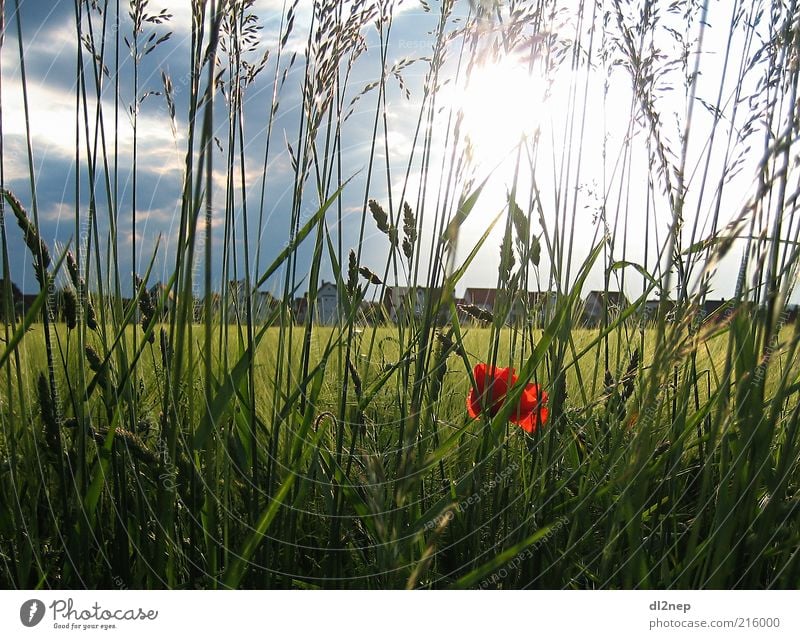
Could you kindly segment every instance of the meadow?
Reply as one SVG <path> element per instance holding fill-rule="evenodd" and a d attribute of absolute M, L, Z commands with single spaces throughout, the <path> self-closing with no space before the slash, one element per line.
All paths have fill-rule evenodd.
<path fill-rule="evenodd" d="M 38 202 L 34 120 L 23 135 L 27 174 L 2 188 L 2 342 L 0 346 L 0 586 L 8 588 L 714 588 L 796 588 L 800 583 L 800 323 L 792 309 L 798 261 L 798 118 L 800 11 L 796 3 L 733 2 L 729 14 L 716 15 L 726 48 L 712 56 L 705 45 L 709 2 L 386 2 L 289 2 L 278 12 L 277 38 L 261 40 L 257 1 L 193 2 L 182 49 L 188 74 L 181 90 L 157 62 L 176 18 L 149 2 L 75 1 L 77 165 L 88 184 L 73 193 L 66 239 L 47 234 Z M 532 129 L 516 129 L 501 159 L 487 167 L 470 97 L 442 104 L 449 85 L 521 54 L 528 71 L 567 97 Z M 150 153 L 136 120 L 160 99 L 182 160 L 176 214 L 166 240 L 141 241 L 149 214 L 135 183 Z M 391 61 L 408 6 L 426 26 L 425 56 Z M 24 95 L 26 32 L 17 6 L 5 16 L 19 46 L 0 45 L 3 65 L 15 62 Z M 584 293 L 601 281 L 604 294 L 625 290 L 630 303 L 604 306 L 595 326 L 584 323 Z M 460 291 L 488 271 L 498 293 L 490 310 L 463 303 Z M 297 307 L 320 308 L 317 292 L 326 277 L 336 286 L 336 320 L 326 327 Z M 11 286 L 22 253 L 39 291 L 20 307 Z M 389 286 L 410 286 L 405 312 L 393 319 L 379 309 Z M 729 312 L 704 315 L 703 302 L 730 276 Z M 478 124 L 519 120 L 508 93 Z M 132 147 L 116 148 L 119 110 L 129 112 Z M 278 183 L 289 196 L 281 213 L 264 213 Z M 624 79 L 627 110 L 609 98 L 611 77 Z M 546 317 L 531 305 L 530 291 L 554 294 Z M 390 127 L 414 132 L 398 159 Z M 299 103 L 289 122 L 279 118 L 293 86 Z M 255 306 L 266 289 L 274 300 L 259 317 Z M 119 104 L 123 82 L 132 82 L 132 104 Z M 244 111 L 256 99 L 262 107 L 255 125 Z M 416 119 L 396 123 L 399 101 Z M 280 247 L 263 239 L 286 230 Z M 595 120 L 601 102 L 614 116 Z M 523 322 L 507 320 L 520 307 Z"/>

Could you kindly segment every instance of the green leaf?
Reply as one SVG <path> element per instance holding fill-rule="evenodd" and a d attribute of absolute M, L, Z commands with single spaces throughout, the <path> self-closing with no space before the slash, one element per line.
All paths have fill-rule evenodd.
<path fill-rule="evenodd" d="M 252 556 L 278 512 L 295 480 L 297 473 L 291 471 L 275 496 L 271 498 L 268 506 L 262 513 L 255 527 L 249 536 L 242 550 L 227 570 L 223 581 L 227 588 L 237 588 L 243 577 Z"/>
<path fill-rule="evenodd" d="M 452 244 L 456 241 L 460 227 L 466 220 L 472 211 L 490 176 L 487 176 L 482 183 L 460 202 L 456 213 L 448 224 L 441 239 Z"/>
<path fill-rule="evenodd" d="M 654 289 L 661 290 L 661 283 L 656 279 L 640 264 L 624 260 L 619 260 L 610 265 L 609 270 L 617 270 L 630 267 L 636 270 L 651 286 L 646 293 L 648 293 Z"/>
<path fill-rule="evenodd" d="M 541 252 L 541 245 L 540 240 L 538 236 L 532 236 L 531 239 L 529 258 L 531 262 L 534 266 L 538 266 L 540 262 Z"/>

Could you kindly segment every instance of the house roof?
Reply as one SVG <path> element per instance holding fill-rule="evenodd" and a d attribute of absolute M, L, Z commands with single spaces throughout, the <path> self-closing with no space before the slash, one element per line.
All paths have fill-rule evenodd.
<path fill-rule="evenodd" d="M 708 300 L 708 299 L 703 302 L 702 309 L 706 314 L 711 314 L 715 312 L 721 308 L 726 306 L 730 306 L 730 302 L 723 299 L 719 300 Z"/>
<path fill-rule="evenodd" d="M 494 305 L 496 300 L 497 289 L 493 288 L 481 288 L 471 287 L 466 289 L 464 298 L 468 303 L 477 304 Z"/>
<path fill-rule="evenodd" d="M 654 308 L 659 306 L 661 302 L 659 299 L 650 299 L 645 301 L 644 306 L 647 307 Z M 671 309 L 677 305 L 676 301 L 671 299 L 667 299 L 664 303 L 666 308 Z"/>

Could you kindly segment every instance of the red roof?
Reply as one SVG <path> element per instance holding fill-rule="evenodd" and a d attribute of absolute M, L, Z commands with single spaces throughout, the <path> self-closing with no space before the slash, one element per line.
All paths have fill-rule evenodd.
<path fill-rule="evenodd" d="M 467 303 L 478 305 L 485 305 L 494 306 L 496 298 L 497 290 L 493 288 L 467 288 L 465 294 L 464 298 Z"/>

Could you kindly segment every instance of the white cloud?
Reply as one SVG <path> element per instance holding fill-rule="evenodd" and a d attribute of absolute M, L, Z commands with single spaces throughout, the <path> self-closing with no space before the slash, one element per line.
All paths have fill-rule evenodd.
<path fill-rule="evenodd" d="M 77 123 L 75 97 L 73 90 L 66 90 L 29 76 L 27 81 L 28 115 L 33 148 L 37 162 L 48 156 L 54 155 L 60 158 L 71 159 L 75 157 L 76 129 L 78 125 L 81 143 L 80 152 L 85 154 L 85 127 L 82 105 Z M 180 169 L 182 162 L 181 152 L 182 134 L 178 129 L 177 149 L 168 120 L 163 114 L 148 112 L 149 105 L 146 101 L 138 119 L 140 151 L 149 156 L 149 160 L 158 165 L 160 170 Z M 3 72 L 3 129 L 5 138 L 26 138 L 26 118 L 20 77 L 12 71 Z M 127 158 L 133 154 L 133 130 L 131 121 L 126 112 L 120 116 L 120 127 L 117 135 L 120 157 Z M 113 112 L 114 106 L 111 98 L 105 98 L 102 105 L 105 115 L 105 137 L 109 150 L 113 148 L 114 132 Z M 88 106 L 89 120 L 89 135 L 92 142 L 95 134 L 95 101 L 91 100 Z M 10 171 L 9 179 L 17 178 L 20 170 L 27 175 L 27 164 L 13 161 L 8 167 Z"/>

